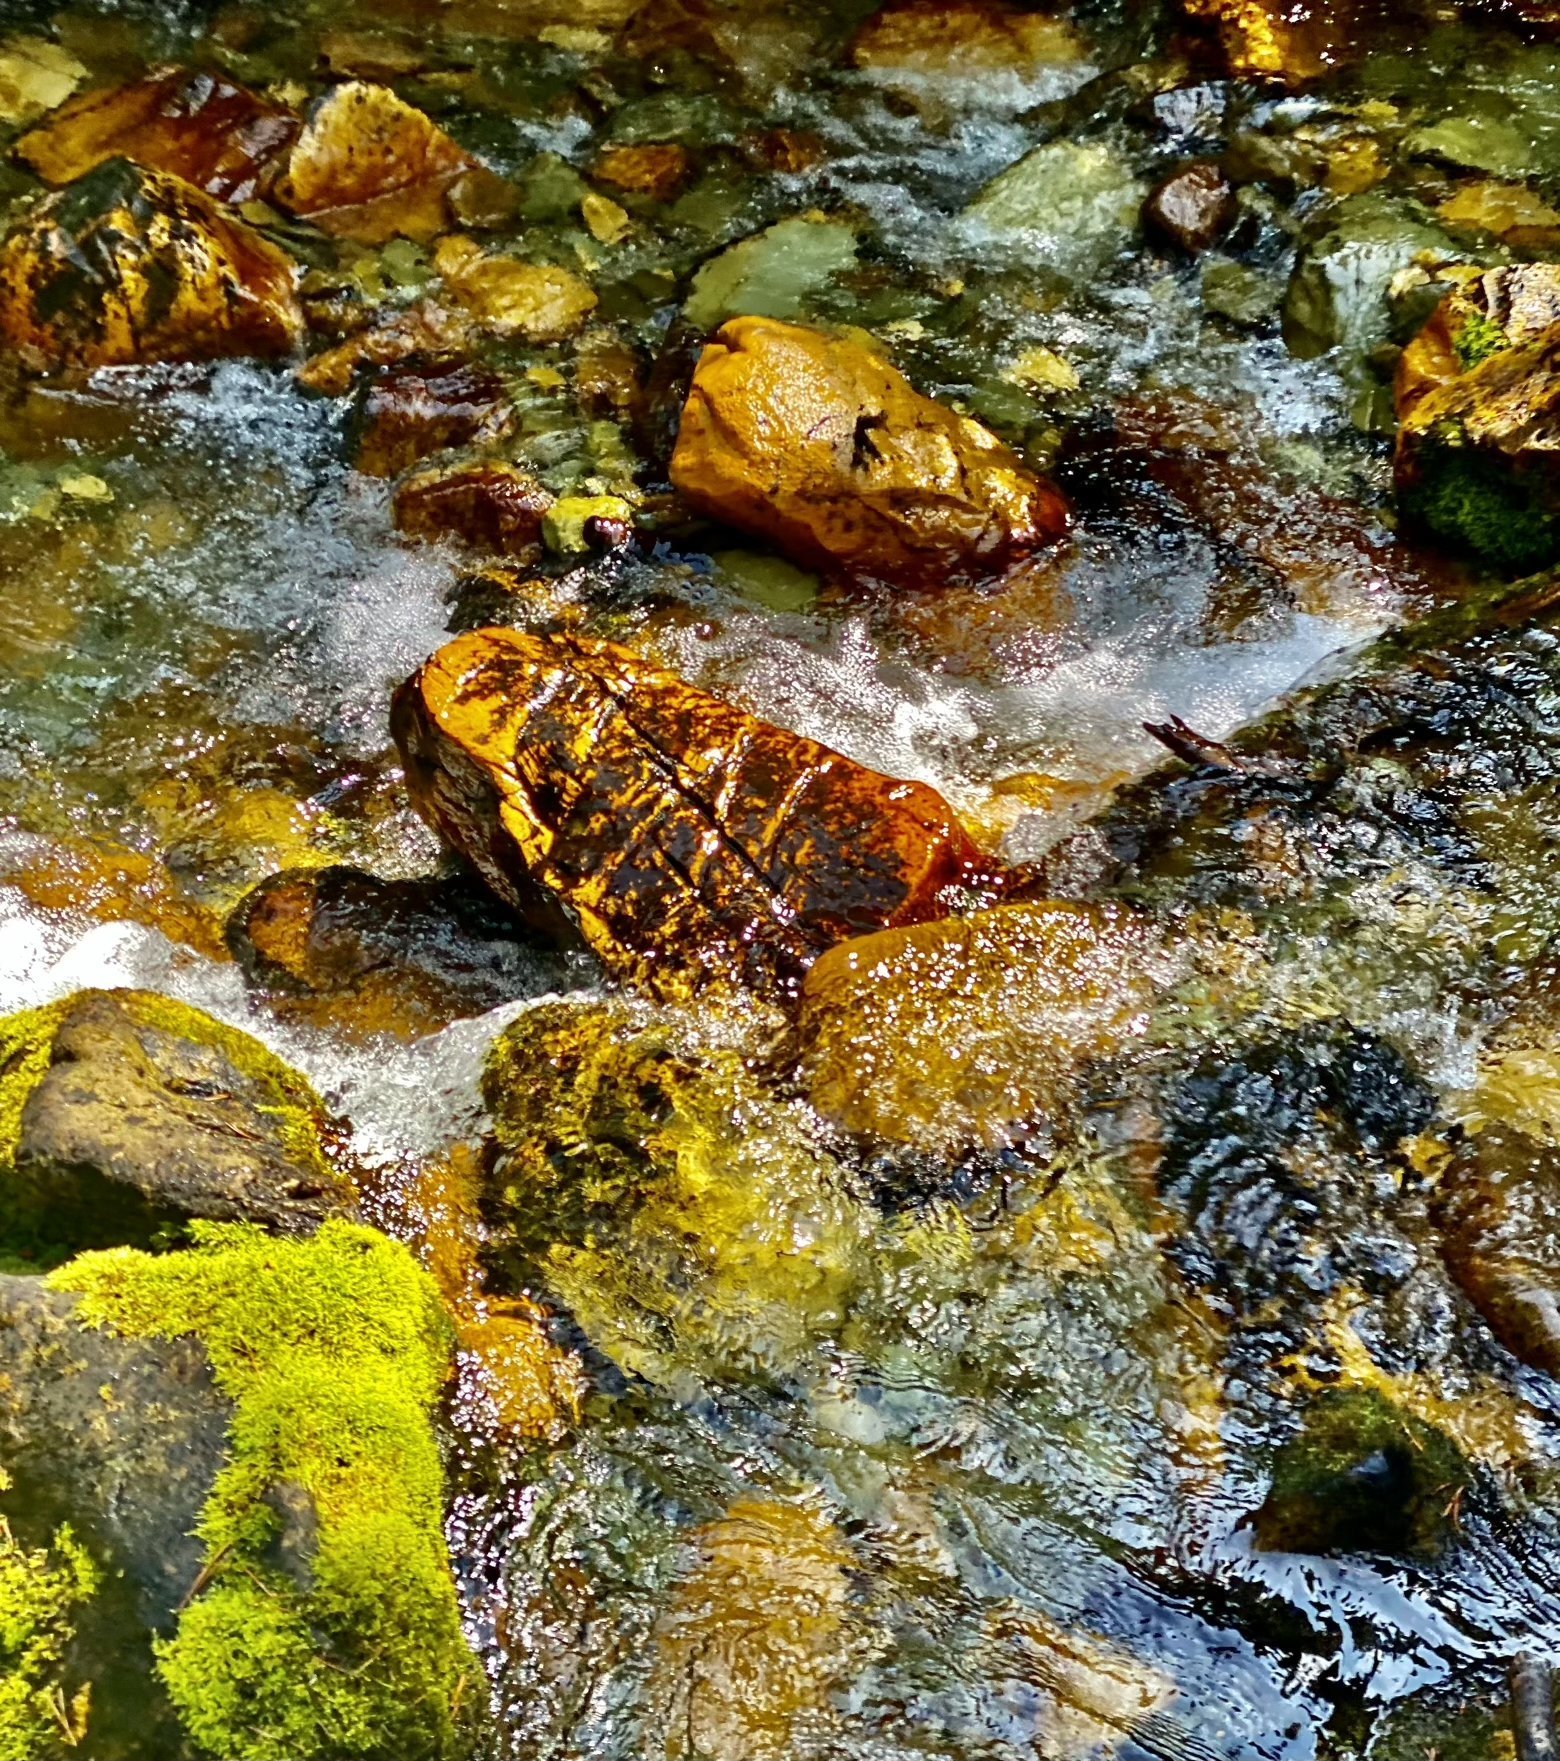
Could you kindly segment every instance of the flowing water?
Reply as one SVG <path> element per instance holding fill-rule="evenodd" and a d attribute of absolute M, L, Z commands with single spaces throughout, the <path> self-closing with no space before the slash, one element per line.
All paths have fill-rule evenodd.
<path fill-rule="evenodd" d="M 749 1196 L 748 1265 L 642 1336 L 609 1266 L 557 1275 L 544 1214 L 494 1250 L 585 1361 L 583 1419 L 556 1445 L 513 1448 L 460 1401 L 449 1414 L 451 1556 L 493 1695 L 497 1757 L 1203 1758 L 1510 1754 L 1507 1662 L 1560 1645 L 1560 1396 L 1495 1342 L 1448 1278 L 1400 1146 L 1466 1114 L 1510 988 L 1541 1014 L 1549 906 L 1536 857 L 1508 890 L 1524 920 L 1500 981 L 1464 985 L 1493 910 L 1411 849 L 1359 878 L 1344 931 L 1275 900 L 1222 900 L 1224 941 L 1203 1006 L 1163 979 L 1152 1059 L 1103 1078 L 1074 1127 L 959 1167 L 864 1163 L 783 1095 L 716 1145 Z M 51 36 L 100 84 L 167 62 L 218 68 L 300 106 L 355 62 L 392 68 L 396 88 L 528 193 L 497 242 L 585 273 L 601 298 L 591 331 L 652 362 L 702 261 L 773 223 L 821 210 L 839 237 L 822 271 L 773 251 L 733 303 L 872 333 L 921 389 L 970 410 L 1069 490 L 1078 530 L 1026 592 L 860 597 L 818 582 L 737 535 L 667 529 L 622 558 L 550 566 L 557 604 L 758 714 L 944 794 L 1008 860 L 1090 863 L 1070 834 L 1165 755 L 1143 726 L 1177 716 L 1218 742 L 1382 631 L 1470 592 L 1468 570 L 1394 537 L 1382 351 L 1403 340 L 1386 291 L 1413 256 L 1369 241 L 1340 275 L 1335 331 L 1310 347 L 1285 295 L 1300 252 L 1367 201 L 1411 231 L 1460 180 L 1560 175 L 1560 52 L 1432 9 L 1298 94 L 1230 80 L 1153 5 L 1079 1 L 1065 54 L 1002 69 L 857 67 L 847 49 L 871 4 L 650 5 L 637 40 L 567 8 L 284 0 L 269 6 L 0 3 L 0 36 Z M 339 1011 L 306 1016 L 246 982 L 213 927 L 267 873 L 337 862 L 400 878 L 448 863 L 406 800 L 386 722 L 390 691 L 470 616 L 469 554 L 394 531 L 388 485 L 352 469 L 350 403 L 301 390 L 289 364 L 114 369 L 66 390 L 11 384 L 0 442 L 0 1012 L 103 984 L 166 990 L 258 1035 L 312 1077 L 375 1176 L 389 1227 L 419 1163 L 485 1133 L 478 1074 L 493 1039 L 540 1000 L 605 994 L 593 965 L 517 931 L 496 1008 L 401 1038 Z M 524 418 L 511 452 L 554 491 L 643 495 L 658 473 L 629 424 L 574 395 L 576 344 L 514 345 L 502 360 Z M 1273 1526 L 1302 1417 L 1325 1392 L 1399 1416 L 1323 1499 L 1364 1499 L 1324 1540 Z M 1143 194 L 1176 161 L 1212 152 L 1243 168 L 1237 228 L 1199 259 L 1152 243 L 1134 219 Z M 601 148 L 671 139 L 694 149 L 689 182 L 608 244 L 579 218 Z M 428 248 L 313 242 L 310 262 L 394 308 L 433 284 Z M 990 179 L 1049 143 L 1023 215 L 981 205 Z M 1555 771 L 1526 784 L 1541 849 Z M 37 185 L 14 165 L 0 179 L 19 212 Z"/>

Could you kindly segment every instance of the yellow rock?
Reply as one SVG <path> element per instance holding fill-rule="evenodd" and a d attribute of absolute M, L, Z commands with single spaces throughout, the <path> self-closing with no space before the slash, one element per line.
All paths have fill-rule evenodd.
<path fill-rule="evenodd" d="M 334 88 L 319 105 L 292 150 L 272 195 L 283 207 L 330 232 L 377 245 L 399 234 L 416 239 L 431 238 L 448 226 L 446 196 L 452 184 L 479 163 L 424 115 L 385 87 L 357 81 Z"/>
<path fill-rule="evenodd" d="M 1065 359 L 1048 348 L 1037 346 L 1025 350 L 1005 369 L 1003 377 L 1014 383 L 1044 392 L 1074 392 L 1080 388 L 1080 381 L 1076 372 Z"/>
<path fill-rule="evenodd" d="M 1482 180 L 1461 186 L 1437 208 L 1438 219 L 1455 228 L 1476 228 L 1516 242 L 1527 240 L 1550 245 L 1560 238 L 1560 213 L 1528 185 Z"/>
<path fill-rule="evenodd" d="M 0 44 L 0 124 L 27 124 L 64 102 L 87 75 L 87 68 L 68 50 L 44 38 L 17 35 Z"/>
<path fill-rule="evenodd" d="M 659 1732 L 655 1752 L 667 1761 L 786 1761 L 797 1752 L 795 1739 L 804 1720 L 825 1715 L 830 1687 L 841 1671 L 852 1553 L 821 1513 L 806 1503 L 744 1497 L 694 1537 L 699 1562 L 678 1585 L 654 1632 L 654 1660 L 647 1689 L 656 1710 L 646 1727 Z"/>
<path fill-rule="evenodd" d="M 583 279 L 563 267 L 527 264 L 507 255 L 487 255 L 469 239 L 457 237 L 443 240 L 434 256 L 434 268 L 443 279 L 447 294 L 462 307 L 475 325 L 494 335 L 540 343 L 564 340 L 580 331 L 598 303 L 596 294 Z"/>
<path fill-rule="evenodd" d="M 923 395 L 866 344 L 771 319 L 743 317 L 724 323 L 699 360 L 681 422 L 671 468 L 672 483 L 695 510 L 770 540 L 803 566 L 903 585 L 937 586 L 996 574 L 1064 535 L 1069 517 L 1060 492 L 1028 471 L 1016 455 L 980 424 Z"/>
<path fill-rule="evenodd" d="M 862 937 L 834 948 L 816 962 L 803 985 L 798 1029 L 803 1080 L 818 1111 L 854 1134 L 943 1154 L 1011 1142 L 1042 1117 L 1066 1106 L 1087 1061 L 1121 1051 L 1143 1033 L 1156 986 L 1168 980 L 1175 965 L 1149 927 L 1118 907 L 1037 902 L 997 907 L 965 917 Z"/>
<path fill-rule="evenodd" d="M 1216 30 L 1232 75 L 1289 85 L 1304 84 L 1358 53 L 1360 22 L 1358 0 L 1182 0 L 1186 11 L 1192 19 L 1210 22 Z"/>
<path fill-rule="evenodd" d="M 892 0 L 863 25 L 850 47 L 854 64 L 891 83 L 897 80 L 975 80 L 1004 74 L 1031 75 L 1044 67 L 1082 62 L 1088 48 L 1070 20 L 1037 12 L 1022 11 L 1000 0 Z"/>
<path fill-rule="evenodd" d="M 587 229 L 599 243 L 614 245 L 623 241 L 632 230 L 632 223 L 627 211 L 611 199 L 592 191 L 581 199 L 581 212 Z"/>
<path fill-rule="evenodd" d="M 42 204 L 0 247 L 0 337 L 34 371 L 291 353 L 302 340 L 303 318 L 295 291 L 295 267 L 284 254 L 200 191 L 178 179 L 114 159 Z"/>

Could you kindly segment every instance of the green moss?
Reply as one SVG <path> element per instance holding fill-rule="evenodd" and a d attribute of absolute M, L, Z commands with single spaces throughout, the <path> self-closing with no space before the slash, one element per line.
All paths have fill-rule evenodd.
<path fill-rule="evenodd" d="M 66 1526 L 56 1532 L 48 1549 L 26 1550 L 16 1541 L 5 1518 L 0 1515 L 0 1761 L 51 1761 L 66 1754 L 84 1734 L 90 1710 L 90 1688 L 67 1686 L 67 1653 L 74 1637 L 74 1611 L 96 1593 L 99 1581 L 97 1568 Z M 0 1471 L 0 1491 L 9 1485 L 7 1477 Z"/>
<path fill-rule="evenodd" d="M 0 1020 L 0 1169 L 13 1163 L 19 1138 L 21 1114 L 27 1098 L 43 1078 L 50 1065 L 53 1030 L 63 1012 L 64 1004 L 23 1011 Z"/>
<path fill-rule="evenodd" d="M 1560 552 L 1560 535 L 1554 515 L 1539 504 L 1530 490 L 1505 466 L 1457 443 L 1457 436 L 1437 434 L 1424 440 L 1417 454 L 1418 481 L 1402 495 L 1403 511 L 1430 531 L 1508 574 L 1540 568 Z"/>
<path fill-rule="evenodd" d="M 441 1466 L 429 1417 L 447 1373 L 452 1338 L 433 1284 L 405 1249 L 366 1227 L 335 1221 L 307 1241 L 278 1241 L 244 1225 L 194 1224 L 194 1249 L 159 1257 L 124 1248 L 83 1255 L 51 1277 L 54 1287 L 80 1293 L 78 1319 L 140 1337 L 196 1336 L 208 1353 L 218 1385 L 234 1402 L 230 1461 L 214 1487 L 201 1521 L 211 1583 L 182 1615 L 175 1637 L 158 1647 L 159 1669 L 182 1721 L 200 1747 L 229 1761 L 432 1761 L 461 1751 L 459 1705 L 480 1703 L 477 1666 L 464 1639 L 442 1532 Z"/>
<path fill-rule="evenodd" d="M 1453 348 L 1463 369 L 1467 372 L 1510 346 L 1507 334 L 1500 324 L 1483 314 L 1474 314 L 1468 318 L 1454 339 Z"/>

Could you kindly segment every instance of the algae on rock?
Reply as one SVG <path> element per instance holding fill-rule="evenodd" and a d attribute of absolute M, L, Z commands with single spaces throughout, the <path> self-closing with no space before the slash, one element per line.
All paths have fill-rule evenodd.
<path fill-rule="evenodd" d="M 200 1519 L 207 1567 L 172 1639 L 157 1645 L 159 1673 L 190 1736 L 222 1761 L 440 1761 L 463 1752 L 462 1706 L 479 1707 L 478 1667 L 467 1646 L 443 1538 L 441 1466 L 430 1418 L 450 1367 L 451 1333 L 434 1285 L 403 1247 L 363 1226 L 332 1220 L 309 1241 L 278 1241 L 243 1225 L 195 1224 L 193 1250 L 159 1257 L 124 1248 L 82 1256 L 52 1275 L 54 1288 L 79 1293 L 78 1320 L 134 1337 L 197 1338 L 211 1360 L 218 1388 L 235 1402 L 228 1461 Z"/>

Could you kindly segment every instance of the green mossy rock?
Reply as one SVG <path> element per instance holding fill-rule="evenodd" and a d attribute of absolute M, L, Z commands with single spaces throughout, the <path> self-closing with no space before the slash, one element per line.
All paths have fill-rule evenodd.
<path fill-rule="evenodd" d="M 279 1232 L 307 1232 L 329 1215 L 353 1210 L 355 1195 L 325 1154 L 325 1109 L 306 1082 L 256 1041 L 196 1010 L 152 992 L 82 991 L 61 1002 L 0 1020 L 0 1229 L 11 1248 L 55 1259 L 73 1249 L 150 1241 L 167 1226 L 195 1217 L 258 1223 Z"/>
<path fill-rule="evenodd" d="M 792 319 L 808 315 L 808 299 L 828 284 L 833 277 L 855 266 L 857 258 L 857 229 L 842 221 L 795 216 L 740 241 L 704 264 L 694 278 L 683 314 L 702 331 L 711 331 L 732 316 L 747 315 Z"/>
<path fill-rule="evenodd" d="M 202 1752 L 225 1761 L 440 1761 L 465 1753 L 481 1703 L 480 1670 L 466 1643 L 442 1531 L 442 1479 L 432 1415 L 448 1372 L 453 1338 L 432 1281 L 401 1246 L 366 1228 L 337 1219 L 306 1241 L 278 1240 L 251 1226 L 196 1223 L 192 1251 L 156 1256 L 125 1248 L 85 1255 L 52 1275 L 52 1288 L 78 1296 L 73 1323 L 99 1326 L 121 1339 L 199 1344 L 219 1393 L 232 1403 L 227 1462 L 210 1487 L 197 1527 L 206 1558 L 199 1580 L 190 1580 L 175 1632 L 156 1644 L 157 1670 L 185 1730 Z"/>

